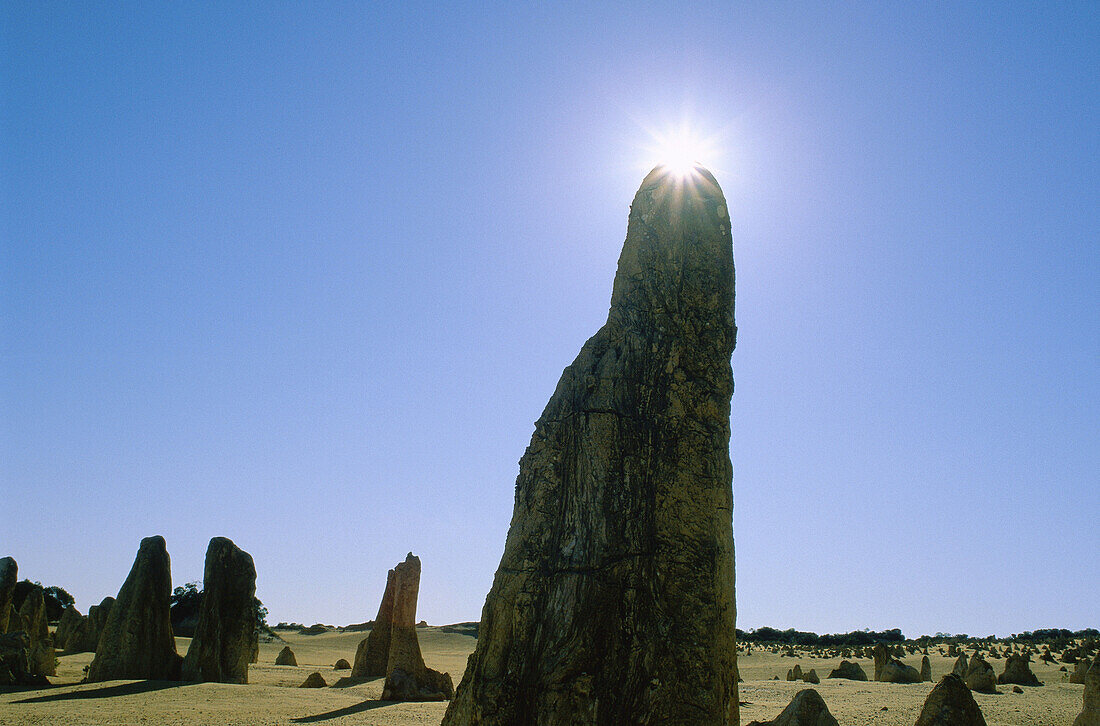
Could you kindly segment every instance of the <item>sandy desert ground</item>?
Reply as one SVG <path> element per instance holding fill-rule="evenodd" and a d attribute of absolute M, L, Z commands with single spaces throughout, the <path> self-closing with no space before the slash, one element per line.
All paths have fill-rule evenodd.
<path fill-rule="evenodd" d="M 439 723 L 445 710 L 445 703 L 389 703 L 380 701 L 382 678 L 351 684 L 345 679 L 349 671 L 333 671 L 333 664 L 342 657 L 352 662 L 356 647 L 365 632 L 331 632 L 313 636 L 280 632 L 295 653 L 298 667 L 272 665 L 283 643 L 261 643 L 260 662 L 250 667 L 249 685 L 197 684 L 139 681 L 118 681 L 80 685 L 84 667 L 91 661 L 92 653 L 61 655 L 58 675 L 50 688 L 0 690 L 0 724 L 116 725 L 133 724 L 346 724 L 398 726 Z M 805 671 L 814 667 L 823 681 L 816 688 L 842 726 L 912 726 L 932 684 L 905 685 L 824 679 L 840 658 L 784 657 L 755 647 L 751 655 L 740 655 L 742 722 L 773 719 L 806 684 L 780 680 L 797 661 Z M 1081 707 L 1083 686 L 1066 682 L 1058 665 L 1032 663 L 1032 669 L 1045 685 L 1013 693 L 1010 686 L 1001 686 L 999 695 L 974 694 L 990 726 L 1069 726 Z M 450 672 L 457 686 L 475 638 L 430 627 L 418 630 L 425 661 L 430 667 Z M 931 662 L 935 681 L 950 670 L 954 661 L 932 651 Z M 331 687 L 301 690 L 298 686 L 314 671 L 319 671 Z M 870 675 L 874 665 L 869 659 L 859 659 L 860 664 Z M 190 640 L 178 638 L 177 649 L 185 653 Z M 919 669 L 920 656 L 909 656 L 904 661 Z M 1000 674 L 1004 660 L 990 660 Z"/>

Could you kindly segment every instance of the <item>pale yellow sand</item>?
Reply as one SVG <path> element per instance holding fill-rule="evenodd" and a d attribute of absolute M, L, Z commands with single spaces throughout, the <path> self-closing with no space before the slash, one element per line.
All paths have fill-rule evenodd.
<path fill-rule="evenodd" d="M 251 666 L 249 686 L 122 681 L 77 685 L 92 654 L 64 655 L 51 688 L 0 691 L 0 724 L 116 725 L 133 724 L 295 724 L 306 723 L 393 726 L 440 723 L 446 703 L 395 704 L 379 702 L 382 678 L 352 685 L 339 682 L 350 672 L 331 670 L 340 657 L 352 661 L 363 631 L 306 636 L 283 632 L 283 636 L 295 653 L 299 667 L 272 665 L 282 643 L 261 644 L 260 663 Z M 755 648 L 752 655 L 740 655 L 741 685 L 742 722 L 773 719 L 800 688 L 816 687 L 842 726 L 912 726 L 932 684 L 902 685 L 825 679 L 841 659 L 790 658 Z M 990 726 L 1068 726 L 1081 708 L 1083 686 L 1064 682 L 1058 667 L 1033 662 L 1032 669 L 1046 685 L 1015 694 L 1009 686 L 1001 686 L 999 695 L 974 694 Z M 417 631 L 428 666 L 450 672 L 456 686 L 475 643 L 472 637 L 442 632 L 433 627 Z M 774 675 L 782 678 L 797 661 L 805 671 L 814 667 L 823 681 L 818 686 L 770 680 Z M 312 671 L 319 671 L 332 687 L 321 689 L 296 688 Z M 950 671 L 954 660 L 934 654 L 930 657 L 935 680 Z M 867 659 L 857 660 L 870 677 L 874 665 Z M 919 668 L 920 656 L 908 656 L 904 661 Z M 178 651 L 185 653 L 189 640 L 177 639 Z M 990 660 L 998 674 L 1003 670 L 1003 660 Z"/>

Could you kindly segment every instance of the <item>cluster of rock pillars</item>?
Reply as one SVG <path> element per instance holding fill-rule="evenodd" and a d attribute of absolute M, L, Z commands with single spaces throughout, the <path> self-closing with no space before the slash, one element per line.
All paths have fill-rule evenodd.
<path fill-rule="evenodd" d="M 735 628 L 732 468 L 729 456 L 732 377 L 730 359 L 735 345 L 733 248 L 728 208 L 715 178 L 701 166 L 683 176 L 658 167 L 645 178 L 633 201 L 606 322 L 566 368 L 520 462 L 513 517 L 499 568 L 483 609 L 478 641 L 457 691 L 448 675 L 425 667 L 414 626 L 421 562 L 411 555 L 390 572 L 374 628 L 358 647 L 352 677 L 385 677 L 383 700 L 448 699 L 443 726 L 679 724 L 726 726 L 739 723 Z M 225 538 L 212 539 L 207 552 L 202 610 L 188 653 L 181 657 L 175 648 L 169 616 L 170 566 L 163 538 L 143 539 L 132 570 L 114 601 L 106 600 L 83 617 L 68 613 L 56 636 L 59 645 L 96 643 L 87 680 L 168 679 L 245 683 L 258 651 L 253 604 L 256 572 L 251 557 Z M 9 558 L 0 563 L 0 652 L 0 683 L 33 683 L 53 672 L 54 656 L 39 590 L 28 597 L 19 614 L 8 615 L 16 564 Z M 985 724 L 970 691 L 980 674 L 968 663 L 966 672 L 949 674 L 931 691 L 917 726 Z M 806 689 L 770 724 L 827 726 L 836 723 L 817 691 Z M 1089 670 L 1084 709 L 1075 726 L 1100 725 L 1100 664 Z M 927 675 L 876 652 L 876 680 L 924 680 Z M 286 648 L 279 660 L 293 662 Z"/>

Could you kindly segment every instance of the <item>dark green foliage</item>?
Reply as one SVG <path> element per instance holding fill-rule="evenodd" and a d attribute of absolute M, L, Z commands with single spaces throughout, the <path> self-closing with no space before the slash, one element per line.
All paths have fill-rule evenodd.
<path fill-rule="evenodd" d="M 60 586 L 43 587 L 43 592 L 48 623 L 55 623 L 59 620 L 64 609 L 75 602 L 74 597 Z M 16 584 L 13 594 L 13 604 L 17 612 L 21 607 L 26 597 L 34 587 L 42 587 L 41 583 L 23 579 Z"/>
<path fill-rule="evenodd" d="M 190 637 L 197 622 L 202 603 L 203 592 L 200 588 L 200 582 L 194 581 L 175 588 L 171 597 L 171 620 L 174 633 L 184 637 Z M 270 632 L 266 620 L 269 611 L 258 598 L 254 598 L 254 604 L 256 615 L 257 629 L 261 632 Z"/>
<path fill-rule="evenodd" d="M 879 632 L 866 630 L 842 634 L 831 634 L 821 635 L 811 632 L 806 632 L 789 629 L 782 631 L 769 627 L 761 627 L 748 632 L 737 631 L 738 642 L 765 643 L 779 643 L 788 645 L 819 646 L 864 646 L 882 642 L 903 642 L 904 638 L 899 628 Z"/>

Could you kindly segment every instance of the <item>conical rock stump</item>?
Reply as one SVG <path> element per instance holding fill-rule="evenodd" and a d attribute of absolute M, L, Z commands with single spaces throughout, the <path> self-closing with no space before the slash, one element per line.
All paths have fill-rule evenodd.
<path fill-rule="evenodd" d="M 659 166 L 645 178 L 632 205 L 607 320 L 564 372 L 538 423 L 519 468 L 513 515 L 503 556 L 482 613 L 477 644 L 443 726 L 559 724 L 686 724 L 716 726 L 738 723 L 730 444 L 731 354 L 735 345 L 733 242 L 725 200 L 712 174 L 699 167 L 685 177 Z"/>

